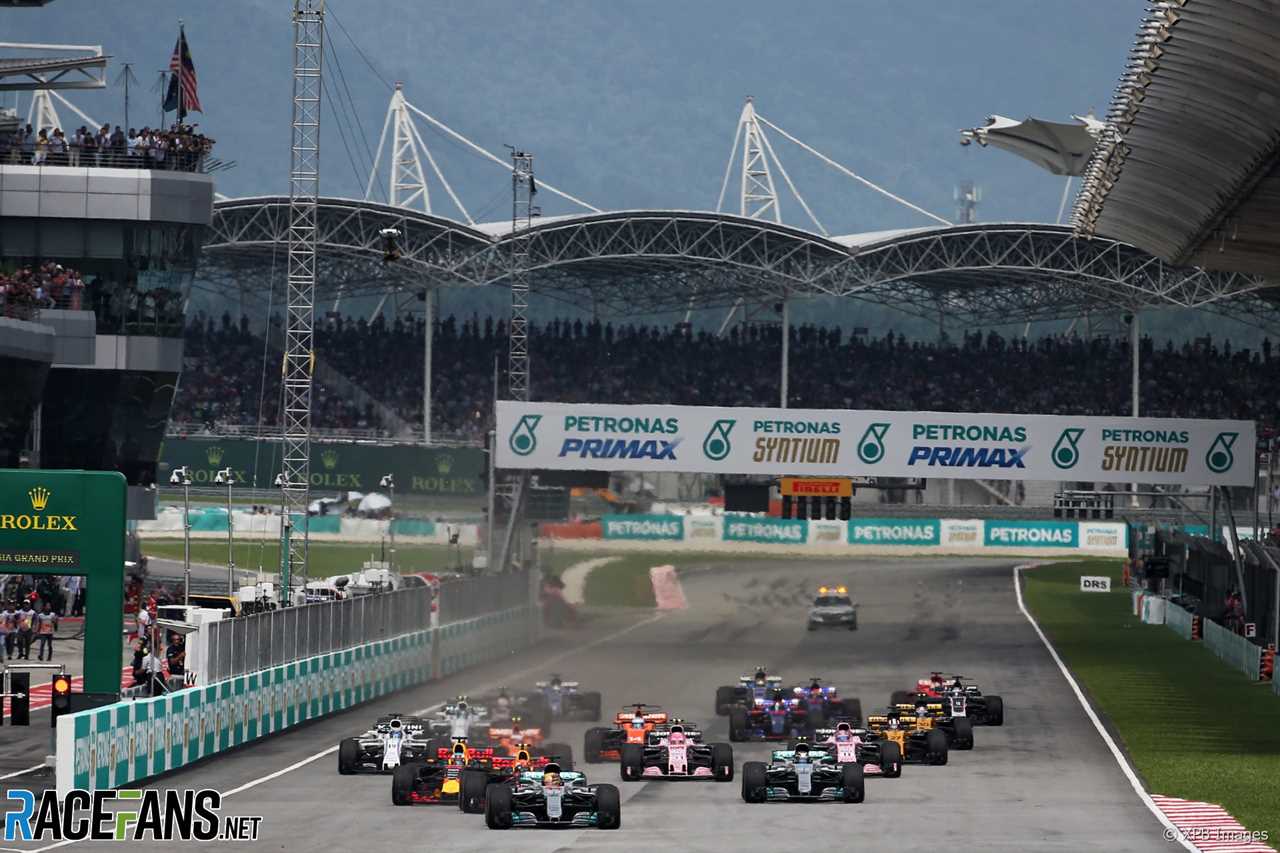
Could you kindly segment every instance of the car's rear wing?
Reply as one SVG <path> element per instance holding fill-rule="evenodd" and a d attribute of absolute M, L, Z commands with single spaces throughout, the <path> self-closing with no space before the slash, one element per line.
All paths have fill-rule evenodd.
<path fill-rule="evenodd" d="M 579 682 L 575 681 L 562 681 L 559 687 L 566 688 L 573 688 L 575 689 L 579 687 Z M 539 681 L 535 683 L 535 687 L 539 689 L 544 689 L 551 686 L 549 681 Z"/>

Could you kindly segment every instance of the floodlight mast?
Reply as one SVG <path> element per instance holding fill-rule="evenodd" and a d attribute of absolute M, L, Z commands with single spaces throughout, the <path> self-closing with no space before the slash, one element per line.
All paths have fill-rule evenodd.
<path fill-rule="evenodd" d="M 314 345 L 314 302 L 316 278 L 316 244 L 318 209 L 320 121 L 325 0 L 294 0 L 293 97 L 288 254 L 286 338 L 283 371 L 283 499 L 285 520 L 296 514 L 302 521 L 302 535 L 288 537 L 288 566 L 300 575 L 303 588 L 307 580 L 309 526 L 308 521 L 312 384 L 315 360 Z M 281 605 L 291 601 L 291 590 L 282 582 Z"/>

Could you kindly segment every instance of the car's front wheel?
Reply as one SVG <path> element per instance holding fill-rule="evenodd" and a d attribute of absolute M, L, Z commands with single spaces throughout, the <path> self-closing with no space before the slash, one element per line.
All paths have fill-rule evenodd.
<path fill-rule="evenodd" d="M 485 793 L 485 817 L 486 825 L 491 829 L 509 829 L 513 826 L 512 803 L 512 791 L 509 786 L 500 784 L 488 784 Z"/>
<path fill-rule="evenodd" d="M 748 803 L 762 803 L 766 801 L 768 780 L 766 765 L 761 762 L 745 762 L 742 769 L 742 799 Z"/>
<path fill-rule="evenodd" d="M 621 825 L 620 793 L 616 786 L 609 784 L 601 784 L 596 787 L 597 828 L 609 830 L 618 829 Z"/>

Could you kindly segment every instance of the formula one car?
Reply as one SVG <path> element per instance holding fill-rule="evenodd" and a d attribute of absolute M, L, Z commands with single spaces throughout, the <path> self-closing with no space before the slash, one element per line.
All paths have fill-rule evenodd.
<path fill-rule="evenodd" d="M 772 689 L 767 699 L 746 707 L 738 705 L 731 708 L 729 715 L 729 741 L 780 740 L 810 736 L 812 729 L 812 724 L 806 707 L 799 698 L 780 689 Z"/>
<path fill-rule="evenodd" d="M 513 754 L 517 750 L 523 747 L 530 748 L 535 755 L 552 756 L 564 766 L 572 768 L 573 756 L 571 745 L 563 743 L 544 742 L 544 731 L 539 728 L 525 726 L 519 715 L 513 715 L 508 723 L 504 725 L 496 721 L 487 728 L 483 736 L 484 742 L 504 752 Z"/>
<path fill-rule="evenodd" d="M 976 683 L 964 681 L 967 677 L 959 675 L 945 675 L 939 672 L 932 672 L 929 678 L 918 680 L 914 691 L 896 691 L 892 694 L 891 703 L 895 705 L 913 702 L 917 696 L 923 695 L 933 700 L 945 700 L 949 716 L 968 717 L 976 725 L 1002 726 L 1004 721 L 1003 699 L 997 695 L 983 694 Z"/>
<path fill-rule="evenodd" d="M 601 694 L 597 691 L 589 691 L 579 692 L 579 684 L 575 681 L 564 681 L 557 675 L 552 675 L 548 681 L 535 683 L 538 692 L 529 697 L 539 697 L 548 710 L 551 719 L 568 719 L 588 721 L 599 721 L 601 713 Z"/>
<path fill-rule="evenodd" d="M 457 802 L 462 811 L 472 813 L 482 812 L 487 785 L 497 783 L 511 783 L 520 772 L 541 768 L 551 762 L 549 758 L 533 756 L 528 749 L 522 748 L 511 755 L 498 754 L 493 748 L 471 748 L 462 740 L 457 740 L 448 748 L 442 748 L 425 762 L 402 765 L 395 770 L 392 780 L 392 802 L 396 805 Z"/>
<path fill-rule="evenodd" d="M 901 714 L 896 708 L 892 708 L 884 715 L 869 715 L 866 722 L 868 734 L 872 740 L 887 740 L 897 744 L 901 753 L 903 762 L 934 765 L 945 765 L 948 761 L 948 739 L 944 732 L 933 727 L 930 719 Z"/>
<path fill-rule="evenodd" d="M 662 731 L 651 733 L 647 744 L 623 743 L 620 752 L 620 770 L 623 781 L 637 781 L 643 778 L 686 779 L 701 778 L 724 782 L 733 781 L 734 763 L 732 747 L 725 743 L 706 744 L 701 741 L 700 731 L 686 729 L 683 723 L 677 723 Z"/>
<path fill-rule="evenodd" d="M 867 730 L 842 722 L 833 727 L 815 730 L 812 746 L 834 756 L 838 764 L 861 764 L 865 775 L 877 775 L 887 778 L 897 778 L 901 776 L 902 758 L 901 748 L 894 740 L 872 738 Z M 792 743 L 792 749 L 799 745 Z"/>
<path fill-rule="evenodd" d="M 669 715 L 656 706 L 648 706 L 642 703 L 636 703 L 629 708 L 624 708 L 615 715 L 613 728 L 595 727 L 588 729 L 584 737 L 584 760 L 589 763 L 620 760 L 621 748 L 624 744 L 646 745 L 651 733 L 669 723 Z"/>
<path fill-rule="evenodd" d="M 807 630 L 814 631 L 820 628 L 839 628 L 856 632 L 858 625 L 857 605 L 849 597 L 845 585 L 838 586 L 821 586 L 808 613 Z"/>
<path fill-rule="evenodd" d="M 583 774 L 565 770 L 551 762 L 539 771 L 522 772 L 514 784 L 490 784 L 485 791 L 485 821 L 489 829 L 509 829 L 515 827 L 560 828 L 569 827 L 580 828 L 618 829 L 621 824 L 620 796 L 616 786 L 607 784 L 590 785 Z"/>
<path fill-rule="evenodd" d="M 733 707 L 750 707 L 757 704 L 763 704 L 772 692 L 780 688 L 782 683 L 781 677 L 769 675 L 763 667 L 757 667 L 754 675 L 744 675 L 739 677 L 738 684 L 718 687 L 715 696 L 715 709 L 718 716 L 728 715 Z"/>
<path fill-rule="evenodd" d="M 848 803 L 862 803 L 865 798 L 865 784 L 863 766 L 858 763 L 838 763 L 831 754 L 811 748 L 807 743 L 798 743 L 794 750 L 774 750 L 769 763 L 745 762 L 742 771 L 742 798 L 747 804 L 780 801 L 836 801 Z"/>
<path fill-rule="evenodd" d="M 808 685 L 794 687 L 792 691 L 795 696 L 800 699 L 809 716 L 810 723 L 814 726 L 820 726 L 827 722 L 843 721 L 851 723 L 855 726 L 860 725 L 862 716 L 861 699 L 855 698 L 842 699 L 834 686 L 821 684 L 821 678 L 813 677 Z"/>
<path fill-rule="evenodd" d="M 340 742 L 338 752 L 338 772 L 343 775 L 359 773 L 382 773 L 391 772 L 403 763 L 422 759 L 428 755 L 431 745 L 425 737 L 425 727 L 423 721 L 416 717 L 398 714 L 393 714 L 379 718 L 371 728 L 357 737 L 345 738 Z"/>
<path fill-rule="evenodd" d="M 446 705 L 425 723 L 429 735 L 434 738 L 443 739 L 446 746 L 455 738 L 467 738 L 472 745 L 479 745 L 485 740 L 490 723 L 489 711 L 485 706 L 471 701 L 464 695 L 460 695 Z"/>
<path fill-rule="evenodd" d="M 918 722 L 918 726 L 924 728 L 931 727 L 942 731 L 946 735 L 949 749 L 970 750 L 974 748 L 973 720 L 964 716 L 952 716 L 947 712 L 948 704 L 946 700 L 934 701 L 923 695 L 918 695 L 913 703 L 906 703 L 894 706 L 900 715 L 914 716 Z"/>

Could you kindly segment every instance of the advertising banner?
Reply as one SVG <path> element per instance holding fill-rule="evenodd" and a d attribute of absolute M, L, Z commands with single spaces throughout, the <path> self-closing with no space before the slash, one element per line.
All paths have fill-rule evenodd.
<path fill-rule="evenodd" d="M 723 524 L 725 541 L 789 544 L 807 544 L 808 540 L 807 520 L 745 516 L 725 515 Z"/>
<path fill-rule="evenodd" d="M 983 542 L 983 521 L 978 519 L 941 519 L 941 545 L 949 547 L 981 547 Z"/>
<path fill-rule="evenodd" d="M 991 547 L 1030 547 L 1073 548 L 1079 546 L 1078 530 L 1079 524 L 1074 521 L 986 520 L 984 524 L 984 545 Z"/>
<path fill-rule="evenodd" d="M 860 518 L 851 520 L 848 524 L 849 543 L 854 544 L 935 546 L 940 544 L 940 524 L 938 519 L 886 519 Z"/>
<path fill-rule="evenodd" d="M 669 515 L 604 515 L 602 519 L 603 539 L 630 540 L 662 540 L 681 541 L 684 537 L 684 517 Z"/>
<path fill-rule="evenodd" d="M 480 496 L 484 493 L 481 477 L 486 463 L 484 451 L 478 448 L 427 448 L 408 445 L 372 445 L 349 443 L 323 443 L 312 441 L 310 469 L 312 490 L 379 492 L 378 482 L 384 474 L 395 473 L 397 494 Z M 230 466 L 241 484 L 257 483 L 260 488 L 271 488 L 281 464 L 280 442 L 240 439 L 192 438 L 185 439 L 167 438 L 161 448 L 161 472 L 165 475 L 174 468 L 185 465 L 191 469 L 193 485 L 212 485 L 218 470 Z"/>
<path fill-rule="evenodd" d="M 809 524 L 809 544 L 829 546 L 846 544 L 847 532 L 847 522 L 839 521 L 811 520 Z"/>
<path fill-rule="evenodd" d="M 801 475 L 1161 483 L 1199 485 L 1251 485 L 1256 431 L 1253 421 L 1032 415 L 542 403 L 497 402 L 497 464 L 500 468 Z"/>

